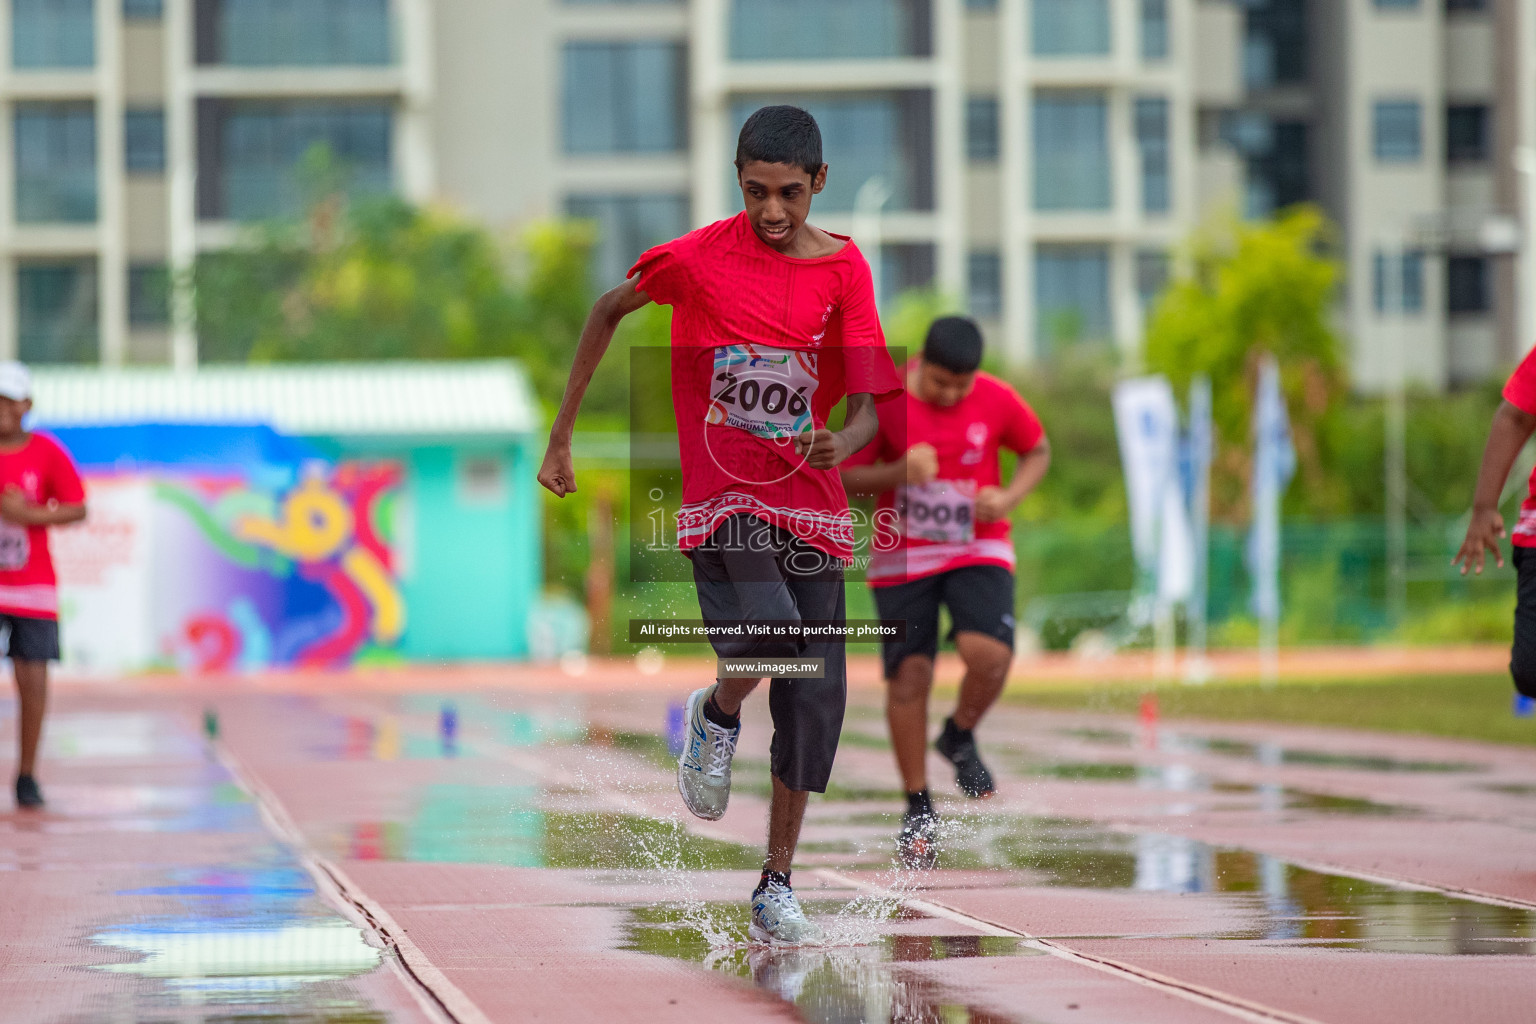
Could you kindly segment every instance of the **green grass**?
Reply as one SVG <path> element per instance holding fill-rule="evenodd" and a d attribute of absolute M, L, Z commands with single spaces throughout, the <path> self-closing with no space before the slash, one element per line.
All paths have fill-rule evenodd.
<path fill-rule="evenodd" d="M 1035 707 L 1135 714 L 1145 693 L 1156 692 L 1159 712 L 1163 718 L 1195 718 L 1323 725 L 1460 738 L 1512 744 L 1536 745 L 1536 718 L 1515 718 L 1512 713 L 1513 690 L 1507 674 L 1487 675 L 1282 682 L 1267 689 L 1254 682 L 1210 683 L 1200 687 L 1171 682 L 1154 687 L 1120 683 L 1099 685 L 1015 685 L 1005 695 L 1008 702 Z"/>

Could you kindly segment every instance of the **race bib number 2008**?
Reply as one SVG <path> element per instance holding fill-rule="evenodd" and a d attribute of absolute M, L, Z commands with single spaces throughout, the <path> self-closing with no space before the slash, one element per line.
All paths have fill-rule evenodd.
<path fill-rule="evenodd" d="M 936 480 L 927 484 L 903 487 L 898 491 L 897 506 L 901 532 L 909 538 L 942 543 L 968 543 L 974 538 L 974 511 L 976 487 L 974 481 L 954 481 Z"/>
<path fill-rule="evenodd" d="M 766 439 L 781 439 L 796 436 L 812 429 L 811 405 L 819 382 L 816 352 L 744 344 L 716 347 L 707 423 L 727 425 Z"/>

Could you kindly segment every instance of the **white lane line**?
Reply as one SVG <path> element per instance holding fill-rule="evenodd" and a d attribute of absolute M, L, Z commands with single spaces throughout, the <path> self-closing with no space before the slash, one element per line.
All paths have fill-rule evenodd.
<path fill-rule="evenodd" d="M 1187 982 L 1109 958 L 1083 953 L 1052 940 L 1043 939 L 966 913 L 933 901 L 910 897 L 898 897 L 900 902 L 914 911 L 960 924 L 990 936 L 1018 938 L 1024 946 L 1088 968 L 1120 978 L 1254 1024 L 1323 1024 L 1316 1019 L 1274 1008 L 1228 993 Z M 833 869 L 814 869 L 818 876 L 844 886 L 878 895 L 889 895 L 887 889 L 849 877 Z"/>
<path fill-rule="evenodd" d="M 387 952 L 392 951 L 396 956 L 385 958 L 432 1024 L 494 1024 L 464 993 L 437 969 L 384 908 L 368 897 L 340 868 L 311 848 L 277 796 L 248 771 L 221 741 L 212 743 L 215 756 L 240 787 L 250 794 L 267 828 L 290 848 L 324 895 L 358 927 Z"/>

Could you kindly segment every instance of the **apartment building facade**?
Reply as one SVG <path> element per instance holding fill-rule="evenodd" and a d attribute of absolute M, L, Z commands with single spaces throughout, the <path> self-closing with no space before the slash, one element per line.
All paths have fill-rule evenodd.
<path fill-rule="evenodd" d="M 830 229 L 854 233 L 873 260 L 883 299 L 928 285 L 964 300 L 1004 358 L 1024 363 L 1082 345 L 1137 349 L 1147 307 L 1168 277 L 1173 250 L 1212 202 L 1233 202 L 1255 216 L 1298 199 L 1320 200 L 1342 224 L 1350 276 L 1340 323 L 1356 341 L 1355 372 L 1366 387 L 1383 381 L 1383 346 L 1399 343 L 1409 373 L 1437 386 L 1491 372 L 1516 353 L 1518 260 L 1509 254 L 1509 217 L 1529 208 L 1509 156 L 1530 131 L 1530 0 L 1025 0 L 0 0 L 0 149 L 0 308 L 0 351 L 35 361 L 197 362 L 196 336 L 183 318 L 173 327 L 166 280 L 199 252 L 230 245 L 245 222 L 297 212 L 307 156 L 324 143 L 358 192 L 392 190 L 415 200 L 449 202 L 498 231 L 552 215 L 591 218 L 601 230 L 594 282 L 616 281 L 643 248 L 740 208 L 730 169 L 739 122 L 762 102 L 797 102 L 822 121 L 832 173 L 816 215 Z"/>

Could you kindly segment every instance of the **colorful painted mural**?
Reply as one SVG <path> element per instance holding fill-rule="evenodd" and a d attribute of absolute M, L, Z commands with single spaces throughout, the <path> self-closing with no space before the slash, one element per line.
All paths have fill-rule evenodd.
<path fill-rule="evenodd" d="M 86 668 L 123 669 L 159 667 L 205 672 L 248 671 L 274 666 L 325 667 L 393 660 L 406 623 L 406 606 L 399 584 L 395 537 L 402 468 L 393 461 L 329 463 L 310 461 L 297 468 L 227 474 L 161 471 L 86 475 L 93 512 L 84 530 L 58 534 L 58 548 L 66 658 Z M 148 614 L 138 628 L 149 632 L 148 644 L 122 637 L 105 619 L 139 596 Z M 115 553 L 102 549 L 115 537 L 132 547 Z"/>

